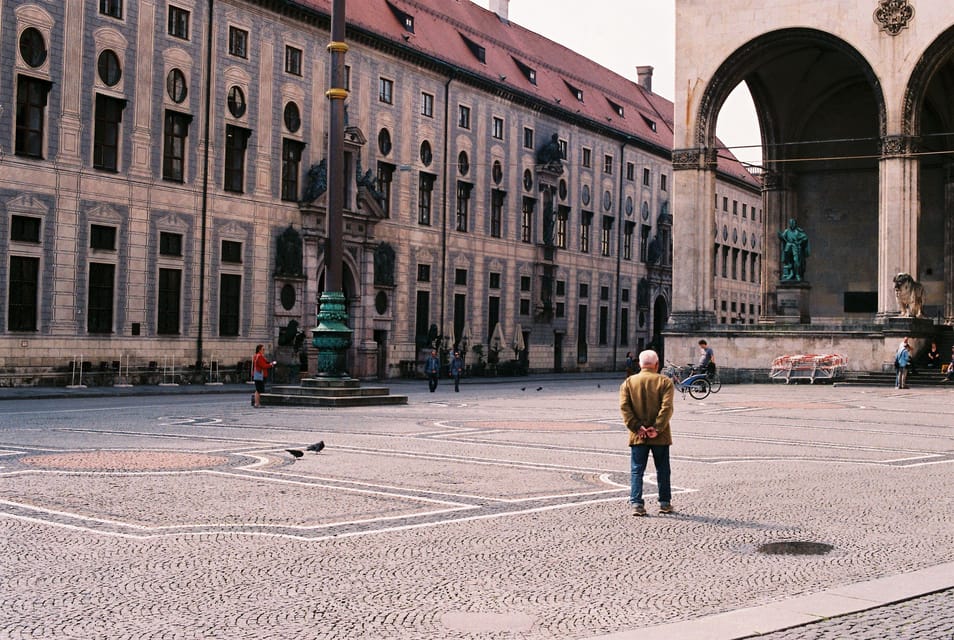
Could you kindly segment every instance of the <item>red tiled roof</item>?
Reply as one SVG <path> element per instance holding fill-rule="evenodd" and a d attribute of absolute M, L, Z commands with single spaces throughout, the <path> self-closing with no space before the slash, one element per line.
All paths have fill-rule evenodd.
<path fill-rule="evenodd" d="M 502 20 L 494 13 L 468 0 L 353 0 L 347 4 L 347 22 L 382 38 L 470 72 L 491 82 L 550 103 L 554 108 L 631 135 L 647 143 L 668 150 L 673 148 L 673 103 L 560 44 L 512 22 Z M 727 151 L 719 151 L 719 170 L 756 185 L 758 181 Z M 332 0 L 292 0 L 294 4 L 330 15 Z M 406 30 L 391 7 L 414 18 L 413 34 Z M 472 52 L 462 35 L 485 49 L 485 62 L 481 62 Z M 535 85 L 527 78 L 520 64 L 535 71 Z M 582 102 L 574 95 L 570 86 L 582 92 Z M 622 106 L 622 117 L 615 109 Z"/>

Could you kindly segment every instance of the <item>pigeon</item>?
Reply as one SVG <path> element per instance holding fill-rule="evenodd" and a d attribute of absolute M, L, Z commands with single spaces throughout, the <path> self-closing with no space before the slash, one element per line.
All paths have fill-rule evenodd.
<path fill-rule="evenodd" d="M 321 452 L 325 447 L 325 444 L 323 440 L 308 446 L 306 450 L 311 451 L 317 453 Z"/>
<path fill-rule="evenodd" d="M 539 391 L 543 390 L 543 389 L 542 385 L 541 387 L 539 387 L 535 390 Z"/>
<path fill-rule="evenodd" d="M 597 387 L 600 388 L 601 388 L 601 386 L 598 382 Z"/>
<path fill-rule="evenodd" d="M 526 387 L 521 387 L 521 391 L 525 391 L 526 389 Z"/>
<path fill-rule="evenodd" d="M 299 458 L 303 456 L 304 455 L 302 451 L 301 450 L 293 449 L 287 449 L 285 450 L 295 458 Z"/>

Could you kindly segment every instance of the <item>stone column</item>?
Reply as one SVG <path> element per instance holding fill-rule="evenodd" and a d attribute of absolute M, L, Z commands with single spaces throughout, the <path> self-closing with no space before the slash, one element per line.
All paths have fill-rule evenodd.
<path fill-rule="evenodd" d="M 673 154 L 674 179 L 672 308 L 669 328 L 689 330 L 699 327 L 709 327 L 715 323 L 715 313 L 713 307 L 713 243 L 716 154 L 715 149 L 696 148 L 675 150 Z"/>
<path fill-rule="evenodd" d="M 912 156 L 914 140 L 907 136 L 888 136 L 882 139 L 879 187 L 878 317 L 883 320 L 897 315 L 897 305 L 895 297 L 893 279 L 897 273 L 907 272 L 918 281 L 918 218 L 920 213 L 919 190 L 919 167 L 917 159 Z"/>
<path fill-rule="evenodd" d="M 945 231 L 944 244 L 944 304 L 943 311 L 944 321 L 948 324 L 954 323 L 954 162 L 945 166 L 944 197 Z"/>

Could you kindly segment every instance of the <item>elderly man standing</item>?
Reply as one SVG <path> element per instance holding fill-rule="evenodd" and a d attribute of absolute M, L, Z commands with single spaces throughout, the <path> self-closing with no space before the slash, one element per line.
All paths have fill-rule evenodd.
<path fill-rule="evenodd" d="M 620 408 L 623 420 L 629 431 L 629 443 L 631 451 L 631 494 L 632 516 L 645 516 L 646 512 L 642 495 L 644 473 L 651 453 L 656 471 L 660 512 L 664 514 L 672 513 L 669 449 L 672 443 L 670 421 L 673 413 L 674 386 L 671 379 L 658 373 L 659 361 L 657 353 L 647 349 L 639 354 L 640 373 L 627 378 L 620 387 Z"/>

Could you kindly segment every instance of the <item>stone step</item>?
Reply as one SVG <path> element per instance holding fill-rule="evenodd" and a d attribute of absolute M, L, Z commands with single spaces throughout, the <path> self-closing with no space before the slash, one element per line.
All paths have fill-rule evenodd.
<path fill-rule="evenodd" d="M 344 388 L 334 387 L 317 387 L 282 385 L 274 385 L 269 394 L 278 395 L 305 396 L 339 397 L 354 396 L 376 396 L 389 395 L 390 391 L 388 387 L 348 387 Z"/>
<path fill-rule="evenodd" d="M 364 406 L 399 405 L 407 404 L 408 397 L 399 395 L 357 395 L 337 396 L 315 395 L 285 395 L 273 393 L 261 394 L 261 401 L 263 405 L 272 406 L 298 406 L 341 407 Z"/>

